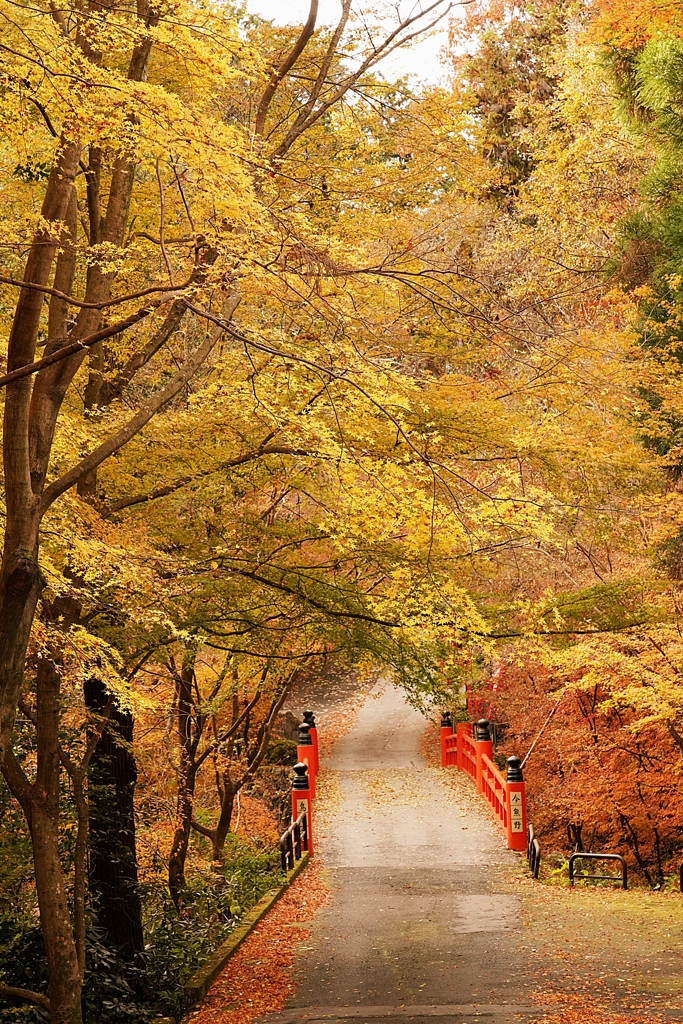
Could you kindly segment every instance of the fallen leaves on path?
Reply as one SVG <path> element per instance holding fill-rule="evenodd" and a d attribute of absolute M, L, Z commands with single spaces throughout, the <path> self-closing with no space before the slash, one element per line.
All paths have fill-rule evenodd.
<path fill-rule="evenodd" d="M 317 717 L 319 752 L 320 757 L 324 759 L 330 756 L 334 746 L 340 738 L 348 733 L 355 724 L 359 713 L 368 696 L 367 690 L 359 689 L 349 695 L 337 705 L 322 711 Z"/>
<path fill-rule="evenodd" d="M 441 767 L 440 726 L 437 721 L 429 720 L 423 734 L 420 745 L 419 752 L 425 759 L 429 767 L 436 768 Z"/>
<path fill-rule="evenodd" d="M 641 1013 L 632 1008 L 625 1012 L 616 1011 L 598 1003 L 594 999 L 554 994 L 537 994 L 536 998 L 545 1004 L 558 1003 L 557 1008 L 548 1011 L 535 1020 L 534 1024 L 662 1024 L 666 1017 L 652 1012 Z"/>
<path fill-rule="evenodd" d="M 248 1024 L 257 1017 L 281 1010 L 297 987 L 289 973 L 294 963 L 294 953 L 297 943 L 309 937 L 310 932 L 302 927 L 329 898 L 329 891 L 322 878 L 322 865 L 314 859 L 271 911 L 246 940 L 221 973 L 211 988 L 202 1008 L 187 1018 L 194 1024 Z"/>

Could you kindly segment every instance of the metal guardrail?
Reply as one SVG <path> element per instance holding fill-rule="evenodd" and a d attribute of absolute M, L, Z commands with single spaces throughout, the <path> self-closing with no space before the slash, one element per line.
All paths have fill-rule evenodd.
<path fill-rule="evenodd" d="M 628 871 L 626 862 L 623 856 L 619 854 L 609 854 L 578 852 L 571 855 L 569 859 L 569 875 L 570 885 L 573 886 L 575 879 L 586 879 L 607 880 L 614 881 L 618 880 L 619 876 L 600 874 L 578 874 L 574 872 L 574 862 L 577 860 L 594 860 L 615 861 L 619 862 L 621 869 L 621 883 L 624 890 L 628 890 Z"/>
<path fill-rule="evenodd" d="M 530 822 L 527 829 L 527 850 L 526 852 L 528 865 L 534 879 L 538 880 L 541 861 L 541 850 L 539 842 L 535 835 L 533 826 Z"/>
<path fill-rule="evenodd" d="M 286 872 L 293 869 L 295 862 L 301 859 L 303 852 L 307 852 L 309 848 L 308 837 L 308 827 L 306 811 L 304 809 L 284 832 L 280 838 L 279 842 L 282 870 Z"/>

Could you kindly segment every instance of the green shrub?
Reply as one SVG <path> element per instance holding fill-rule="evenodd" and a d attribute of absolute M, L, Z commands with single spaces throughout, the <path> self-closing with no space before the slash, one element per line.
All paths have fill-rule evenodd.
<path fill-rule="evenodd" d="M 294 741 L 282 738 L 274 738 L 269 743 L 262 763 L 266 765 L 274 765 L 293 766 L 297 760 L 297 745 Z"/>
<path fill-rule="evenodd" d="M 123 964 L 98 927 L 89 928 L 87 939 L 87 960 L 83 999 L 84 1024 L 129 1024 L 147 1021 L 154 1015 L 181 1017 L 183 1010 L 183 987 L 198 969 L 203 966 L 244 915 L 265 893 L 282 880 L 277 854 L 270 852 L 260 852 L 233 836 L 228 836 L 224 875 L 211 872 L 194 875 L 182 896 L 182 914 L 178 914 L 165 885 L 142 886 L 146 941 L 145 954 L 136 965 Z M 48 994 L 48 975 L 41 930 L 32 918 L 17 919 L 7 916 L 0 918 L 0 979 L 3 983 Z M 0 1024 L 46 1024 L 50 1016 L 43 1010 L 20 1001 L 0 997 Z"/>
<path fill-rule="evenodd" d="M 150 1005 L 156 1014 L 180 1018 L 183 1010 L 183 987 L 228 936 L 242 917 L 268 890 L 281 881 L 279 859 L 272 853 L 257 853 L 233 836 L 229 836 L 224 875 L 203 873 L 192 878 L 182 896 L 182 913 L 178 915 L 166 886 L 146 886 L 143 894 L 146 940 L 145 960 L 146 970 L 145 983 Z"/>
<path fill-rule="evenodd" d="M 84 1024 L 126 1024 L 148 1020 L 150 1016 L 143 1005 L 139 991 L 143 976 L 141 969 L 122 965 L 114 949 L 106 943 L 102 929 L 93 926 L 87 934 L 86 972 L 82 1000 Z M 41 929 L 35 924 L 3 918 L 0 923 L 0 977 L 5 984 L 29 989 L 48 995 L 48 974 Z M 29 1005 L 22 1001 L 0 997 L 0 1021 L 7 1024 L 44 1024 L 49 1020 L 49 1014 L 41 1008 Z"/>

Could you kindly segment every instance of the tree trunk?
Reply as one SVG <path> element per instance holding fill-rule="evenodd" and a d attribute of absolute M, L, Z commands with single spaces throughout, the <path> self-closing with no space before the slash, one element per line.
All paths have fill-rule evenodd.
<path fill-rule="evenodd" d="M 175 673 L 177 701 L 177 718 L 180 755 L 180 769 L 178 775 L 178 784 L 176 824 L 169 861 L 168 877 L 170 893 L 176 907 L 180 912 L 182 891 L 185 886 L 185 866 L 192 824 L 196 772 L 195 759 L 198 737 L 193 735 L 192 718 L 192 684 L 194 669 L 194 652 L 188 652 L 185 657 L 180 673 Z"/>
<path fill-rule="evenodd" d="M 235 796 L 243 787 L 252 781 L 265 756 L 275 720 L 291 688 L 296 673 L 292 673 L 276 699 L 272 701 L 268 714 L 260 726 L 253 744 L 249 745 L 248 731 L 245 731 L 245 747 L 247 751 L 247 769 L 239 780 L 233 780 L 228 766 L 221 776 L 217 775 L 216 780 L 221 806 L 220 816 L 216 829 L 211 831 L 213 861 L 217 866 L 224 864 L 224 847 L 230 827 Z M 248 713 L 245 719 L 248 728 Z"/>
<path fill-rule="evenodd" d="M 42 658 L 37 667 L 37 701 L 36 724 L 38 758 L 35 783 L 30 783 L 11 749 L 6 755 L 3 770 L 8 786 L 24 810 L 31 834 L 37 896 L 50 982 L 50 1024 L 82 1024 L 81 996 L 83 977 L 73 932 L 64 874 L 60 859 L 60 835 L 59 824 L 61 771 L 59 741 L 60 703 L 60 675 L 51 661 Z"/>
<path fill-rule="evenodd" d="M 583 852 L 584 850 L 582 835 L 583 823 L 575 823 L 567 822 L 567 832 L 570 846 L 574 848 L 576 852 Z"/>
<path fill-rule="evenodd" d="M 235 782 L 231 779 L 229 766 L 223 774 L 222 783 L 220 789 L 220 797 L 221 807 L 219 819 L 216 827 L 212 832 L 212 853 L 214 864 L 217 868 L 223 866 L 225 858 L 225 843 L 230 830 L 235 798 L 241 786 L 240 782 Z"/>
<path fill-rule="evenodd" d="M 0 763 L 9 746 L 19 692 L 24 672 L 26 650 L 41 585 L 40 574 L 37 563 L 40 491 L 43 480 L 35 477 L 30 457 L 29 442 L 32 381 L 27 377 L 9 384 L 6 390 L 4 413 L 3 447 L 6 505 L 6 518 L 0 582 Z M 47 285 L 59 239 L 56 225 L 66 220 L 73 195 L 73 186 L 81 149 L 76 145 L 63 138 L 61 152 L 52 169 L 41 210 L 44 226 L 35 234 L 25 267 L 24 281 L 40 285 Z M 8 343 L 7 370 L 11 371 L 34 361 L 44 295 L 35 289 L 22 289 L 17 302 Z"/>
<path fill-rule="evenodd" d="M 90 767 L 88 792 L 90 804 L 90 845 L 89 883 L 100 925 L 105 929 L 110 942 L 117 947 L 123 959 L 130 961 L 144 948 L 140 897 L 138 891 L 134 799 L 137 771 L 135 760 L 130 748 L 133 736 L 133 720 L 130 713 L 112 708 L 107 725 L 95 748 Z M 100 678 L 90 677 L 84 683 L 85 704 L 93 714 L 103 714 L 108 704 L 108 696 Z"/>
<path fill-rule="evenodd" d="M 192 824 L 195 782 L 196 777 L 194 769 L 191 765 L 188 770 L 180 775 L 178 786 L 176 825 L 169 859 L 168 876 L 170 893 L 176 908 L 180 912 L 182 900 L 182 891 L 186 886 L 185 873 L 185 867 Z"/>

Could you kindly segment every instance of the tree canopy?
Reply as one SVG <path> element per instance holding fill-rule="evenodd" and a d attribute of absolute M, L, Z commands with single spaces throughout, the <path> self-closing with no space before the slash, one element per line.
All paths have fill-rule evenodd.
<path fill-rule="evenodd" d="M 21 813 L 36 869 L 26 869 L 27 907 L 39 905 L 50 991 L 0 992 L 50 1009 L 53 1022 L 81 1022 L 90 907 L 115 929 L 111 891 L 136 919 L 118 943 L 134 960 L 143 942 L 134 817 L 164 837 L 168 888 L 179 920 L 188 906 L 193 835 L 210 841 L 214 871 L 223 870 L 236 804 L 266 762 L 274 723 L 293 685 L 322 672 L 387 671 L 418 705 L 461 707 L 465 684 L 489 696 L 515 737 L 529 738 L 521 708 L 571 696 L 580 712 L 564 755 L 579 764 L 583 723 L 618 719 L 639 757 L 646 734 L 662 752 L 661 798 L 668 808 L 680 768 L 683 704 L 680 694 L 680 357 L 683 239 L 678 181 L 683 154 L 681 17 L 672 3 L 568 0 L 438 2 L 366 12 L 342 0 L 336 25 L 319 24 L 316 0 L 304 25 L 276 26 L 236 2 L 20 3 L 0 0 L 0 191 L 4 545 L 0 581 L 0 746 L 8 822 Z M 381 61 L 438 26 L 448 26 L 444 85 L 386 77 Z M 629 811 L 638 771 L 620 780 L 623 806 L 611 819 L 629 832 L 648 878 L 661 878 L 667 857 L 652 839 L 632 839 L 645 820 Z M 107 841 L 105 794 L 114 795 L 125 870 L 114 882 L 97 871 Z M 558 799 L 549 829 L 575 836 L 576 809 Z M 148 779 L 135 798 L 138 761 Z M 546 777 L 561 769 L 545 751 Z M 603 762 L 620 771 L 611 747 Z"/>

